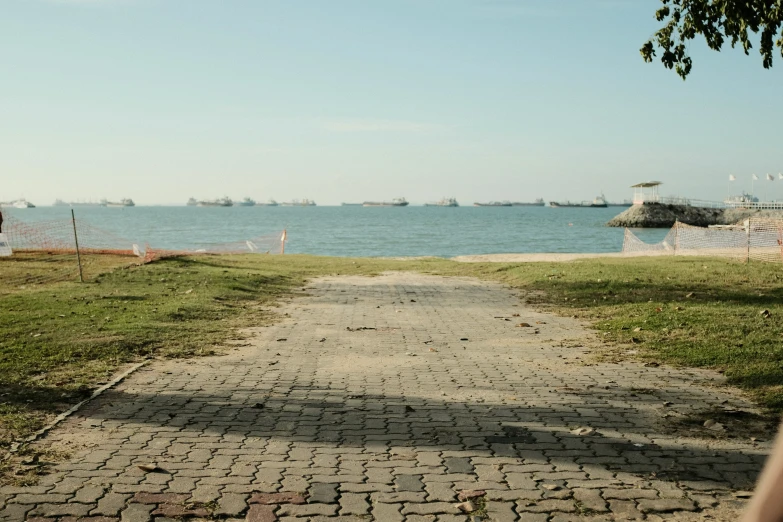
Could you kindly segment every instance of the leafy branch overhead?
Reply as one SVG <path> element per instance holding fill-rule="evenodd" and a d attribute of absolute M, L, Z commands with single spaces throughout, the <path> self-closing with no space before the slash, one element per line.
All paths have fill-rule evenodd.
<path fill-rule="evenodd" d="M 652 62 L 656 55 L 656 48 L 661 51 L 660 60 L 668 69 L 675 69 L 678 75 L 685 79 L 691 71 L 692 59 L 688 56 L 686 47 L 689 41 L 702 34 L 710 48 L 719 52 L 727 39 L 733 48 L 739 43 L 747 55 L 752 47 L 751 39 L 753 34 L 760 33 L 760 50 L 765 68 L 771 68 L 776 46 L 783 58 L 783 0 L 661 0 L 663 5 L 656 13 L 657 21 L 666 23 L 640 50 L 645 62 Z"/>

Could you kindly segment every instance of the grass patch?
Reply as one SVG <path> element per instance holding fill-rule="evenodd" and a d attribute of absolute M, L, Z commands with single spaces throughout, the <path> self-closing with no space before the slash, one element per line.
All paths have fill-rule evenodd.
<path fill-rule="evenodd" d="M 107 381 L 120 365 L 147 356 L 187 357 L 213 353 L 216 346 L 229 339 L 238 337 L 237 330 L 243 327 L 268 323 L 274 315 L 270 309 L 278 299 L 302 287 L 308 277 L 332 274 L 375 274 L 380 271 L 408 266 L 412 269 L 426 269 L 427 261 L 409 263 L 379 260 L 353 260 L 299 256 L 200 256 L 166 259 L 146 265 L 128 266 L 127 257 L 120 268 L 107 259 L 104 266 L 109 271 L 82 284 L 71 282 L 26 285 L 0 295 L 0 450 L 43 426 L 47 419 L 86 397 L 99 385 Z M 0 271 L 6 281 L 14 280 L 45 263 L 56 263 L 55 258 L 35 259 L 16 257 L 0 260 Z"/>
<path fill-rule="evenodd" d="M 469 276 L 502 282 L 525 291 L 528 303 L 557 313 L 577 316 L 593 323 L 606 341 L 638 350 L 641 357 L 656 361 L 723 370 L 731 383 L 749 392 L 759 403 L 778 415 L 783 409 L 783 272 L 775 264 L 740 264 L 722 260 L 686 258 L 593 259 L 567 263 L 495 263 L 465 264 L 436 259 L 401 261 L 378 259 L 348 259 L 305 256 L 203 256 L 167 259 L 143 266 L 127 266 L 127 258 L 98 260 L 93 264 L 106 272 L 83 284 L 70 282 L 28 285 L 0 295 L 0 452 L 14 441 L 40 428 L 46 420 L 87 396 L 122 364 L 148 356 L 186 357 L 213 353 L 216 346 L 238 335 L 238 328 L 272 322 L 275 302 L 300 290 L 309 278 L 331 274 L 374 275 L 389 270 L 409 270 L 442 275 Z M 14 281 L 29 268 L 21 258 L 0 259 L 0 280 Z"/>

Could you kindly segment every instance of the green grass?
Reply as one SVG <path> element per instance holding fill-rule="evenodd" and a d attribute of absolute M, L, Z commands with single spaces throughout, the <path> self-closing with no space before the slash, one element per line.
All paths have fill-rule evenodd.
<path fill-rule="evenodd" d="M 780 265 L 760 263 L 743 264 L 724 260 L 696 258 L 631 258 L 586 260 L 570 263 L 547 263 L 494 265 L 485 264 L 458 271 L 507 283 L 512 286 L 535 292 L 526 299 L 538 307 L 551 309 L 558 313 L 578 316 L 591 322 L 605 341 L 637 350 L 647 359 L 687 366 L 714 368 L 724 372 L 729 382 L 747 391 L 760 404 L 776 414 L 783 412 L 783 276 Z M 760 313 L 769 310 L 768 318 Z"/>
<path fill-rule="evenodd" d="M 472 276 L 498 281 L 526 291 L 527 301 L 553 312 L 581 317 L 593 323 L 605 340 L 621 347 L 621 352 L 632 346 L 645 358 L 687 366 L 716 368 L 774 414 L 783 413 L 783 270 L 773 264 L 740 264 L 721 260 L 674 258 L 595 259 L 569 263 L 465 264 L 436 259 L 401 261 L 374 259 L 348 259 L 305 256 L 255 256 L 204 256 L 166 259 L 142 266 L 129 266 L 126 258 L 93 263 L 107 272 L 83 284 L 70 282 L 27 286 L 0 294 L 0 449 L 43 426 L 47 419 L 88 395 L 122 364 L 148 356 L 187 357 L 213 353 L 225 340 L 238 337 L 239 328 L 274 321 L 274 306 L 281 298 L 300 290 L 309 278 L 333 274 L 376 274 L 388 270 L 411 270 L 446 275 Z M 16 281 L 28 268 L 23 258 L 12 262 L 0 261 L 0 280 Z M 769 309 L 770 317 L 759 315 Z"/>

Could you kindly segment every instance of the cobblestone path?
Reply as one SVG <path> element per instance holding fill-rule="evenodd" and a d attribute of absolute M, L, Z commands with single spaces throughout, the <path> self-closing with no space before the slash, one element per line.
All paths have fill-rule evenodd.
<path fill-rule="evenodd" d="M 408 274 L 391 274 L 376 278 L 340 277 L 314 281 L 306 296 L 295 298 L 279 310 L 284 319 L 275 326 L 252 330 L 252 339 L 223 356 L 181 361 L 160 361 L 140 370 L 47 435 L 43 443 L 73 450 L 73 457 L 33 487 L 0 489 L 0 520 L 160 522 L 185 517 L 256 521 L 317 520 L 442 521 L 473 520 L 522 521 L 704 519 L 735 520 L 743 501 L 737 491 L 750 489 L 769 447 L 746 438 L 733 440 L 699 427 L 691 437 L 674 434 L 669 426 L 679 417 L 713 407 L 751 408 L 738 397 L 716 386 L 720 375 L 630 363 L 593 363 L 589 355 L 590 336 L 576 321 L 532 312 L 511 290 L 478 281 Z M 465 491 L 476 512 L 468 516 L 455 507 Z M 152 473 L 139 468 L 140 463 L 158 466 Z"/>

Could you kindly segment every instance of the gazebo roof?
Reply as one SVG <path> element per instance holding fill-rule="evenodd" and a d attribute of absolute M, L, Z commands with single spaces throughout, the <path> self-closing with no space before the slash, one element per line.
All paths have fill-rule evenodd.
<path fill-rule="evenodd" d="M 642 182 L 631 186 L 631 188 L 647 188 L 659 186 L 663 183 L 659 181 L 649 181 L 647 182 Z"/>

